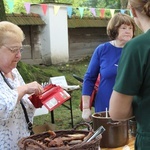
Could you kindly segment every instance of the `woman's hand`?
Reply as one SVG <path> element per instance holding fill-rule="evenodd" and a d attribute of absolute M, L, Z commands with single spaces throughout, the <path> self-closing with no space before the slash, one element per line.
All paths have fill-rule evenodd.
<path fill-rule="evenodd" d="M 18 100 L 22 100 L 20 99 L 26 94 L 32 95 L 33 94 L 37 95 L 42 93 L 44 89 L 43 88 L 38 82 L 34 81 L 34 82 L 29 83 L 21 86 L 16 89 L 18 93 Z"/>
<path fill-rule="evenodd" d="M 88 109 L 83 109 L 82 112 L 82 117 L 84 121 L 89 122 L 91 121 L 91 112 L 90 108 L 86 108 Z"/>
<path fill-rule="evenodd" d="M 26 94 L 33 94 L 37 95 L 42 93 L 43 92 L 43 88 L 40 84 L 35 81 L 27 84 L 26 85 Z"/>

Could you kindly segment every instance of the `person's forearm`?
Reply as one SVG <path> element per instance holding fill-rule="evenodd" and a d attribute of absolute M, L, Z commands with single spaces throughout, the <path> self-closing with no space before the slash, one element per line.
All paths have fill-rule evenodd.
<path fill-rule="evenodd" d="M 89 122 L 90 120 L 91 122 L 91 114 L 90 101 L 90 96 L 87 95 L 83 95 L 82 98 L 82 117 L 84 120 Z"/>
<path fill-rule="evenodd" d="M 18 93 L 18 100 L 19 102 L 22 98 L 27 92 L 26 93 L 27 90 L 26 85 L 22 85 L 24 86 L 21 86 L 15 89 Z"/>
<path fill-rule="evenodd" d="M 86 95 L 83 95 L 82 98 L 82 105 L 83 109 L 89 109 L 90 107 L 90 96 Z"/>

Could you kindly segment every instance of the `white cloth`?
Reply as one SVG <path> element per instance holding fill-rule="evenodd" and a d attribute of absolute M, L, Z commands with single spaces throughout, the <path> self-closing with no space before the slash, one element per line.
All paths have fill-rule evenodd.
<path fill-rule="evenodd" d="M 20 103 L 19 102 L 17 103 L 18 94 L 16 91 L 11 89 L 5 82 L 1 74 L 0 75 L 0 150 L 17 150 L 20 148 L 17 146 L 18 140 L 19 140 L 23 137 L 26 137 L 30 135 L 27 125 L 22 107 Z M 22 78 L 17 69 L 13 69 L 12 71 L 14 79 L 15 80 L 7 79 L 13 88 L 15 88 L 21 85 L 25 84 Z M 28 98 L 28 94 L 23 97 L 23 102 L 27 110 L 28 116 L 30 121 L 33 122 L 33 117 L 35 110 L 34 106 L 32 104 Z"/>

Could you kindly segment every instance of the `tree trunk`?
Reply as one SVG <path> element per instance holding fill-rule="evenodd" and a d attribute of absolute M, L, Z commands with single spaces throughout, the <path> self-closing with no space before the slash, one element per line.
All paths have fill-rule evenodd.
<path fill-rule="evenodd" d="M 121 5 L 121 9 L 126 9 L 127 7 L 128 0 L 120 0 Z"/>
<path fill-rule="evenodd" d="M 4 4 L 3 0 L 0 0 L 0 21 L 2 21 L 7 20 L 5 10 Z"/>

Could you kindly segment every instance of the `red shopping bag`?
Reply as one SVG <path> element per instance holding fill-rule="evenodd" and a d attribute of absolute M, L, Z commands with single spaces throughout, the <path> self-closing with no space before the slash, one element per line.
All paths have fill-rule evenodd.
<path fill-rule="evenodd" d="M 90 109 L 91 109 L 93 105 L 94 107 L 94 102 L 96 94 L 97 94 L 98 88 L 100 81 L 100 76 L 99 74 L 95 84 L 94 89 L 91 96 L 90 101 Z M 80 107 L 79 105 L 81 112 L 83 107 L 82 104 L 82 96 L 80 102 Z"/>
<path fill-rule="evenodd" d="M 44 92 L 42 94 L 38 95 L 33 95 L 29 97 L 29 98 L 35 107 L 35 108 L 39 108 L 42 107 L 43 104 L 47 109 L 51 111 L 58 107 L 63 103 L 71 98 L 71 96 L 63 89 L 59 86 L 52 84 L 50 84 L 44 87 Z"/>

